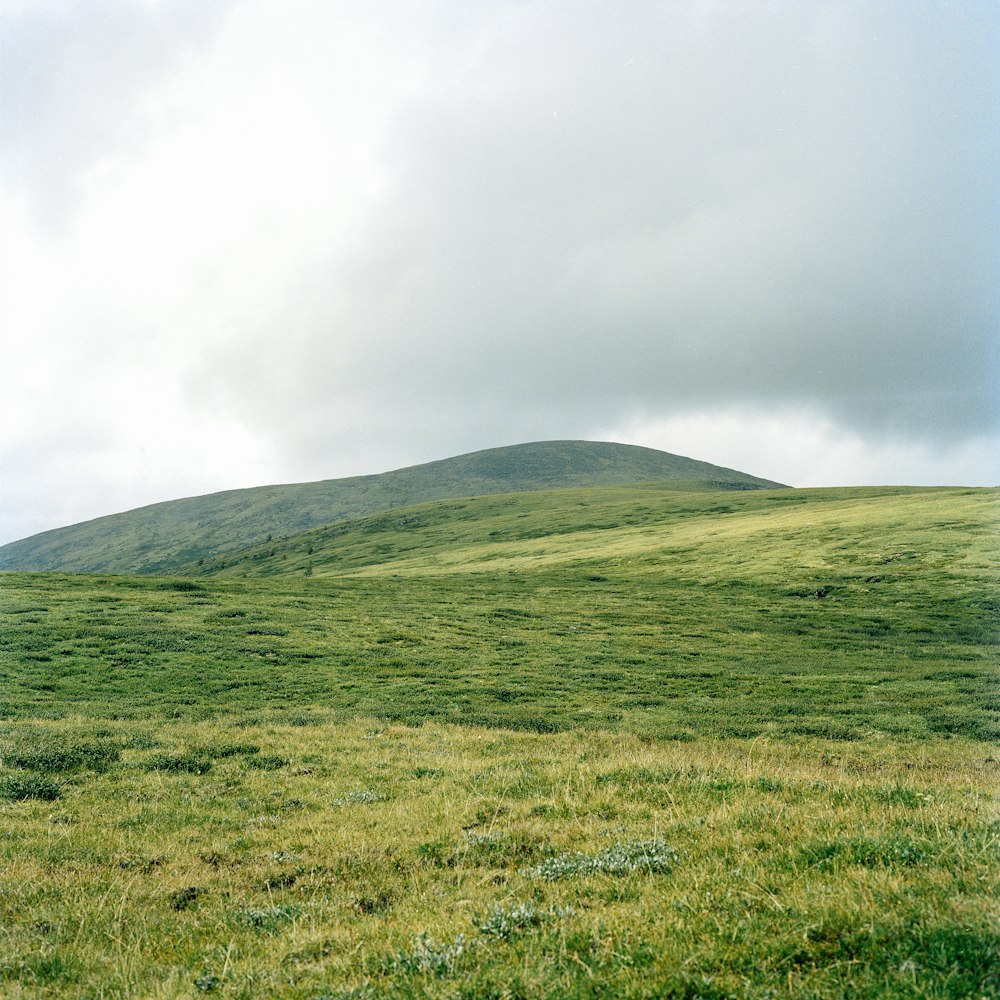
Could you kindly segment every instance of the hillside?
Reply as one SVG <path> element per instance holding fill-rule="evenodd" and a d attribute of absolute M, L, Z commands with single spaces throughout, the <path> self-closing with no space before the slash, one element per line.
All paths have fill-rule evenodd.
<path fill-rule="evenodd" d="M 684 565 L 686 574 L 714 576 L 737 549 L 753 551 L 757 576 L 774 562 L 776 573 L 792 573 L 792 567 L 827 565 L 831 548 L 844 552 L 876 548 L 885 541 L 887 513 L 913 531 L 937 535 L 940 523 L 950 518 L 988 517 L 992 494 L 960 488 L 870 487 L 728 493 L 679 491 L 668 485 L 649 484 L 486 496 L 430 502 L 317 528 L 183 568 L 192 575 L 254 577 L 298 575 L 392 574 L 423 575 L 487 572 L 528 572 L 570 565 L 610 572 L 621 565 L 631 574 L 643 566 Z M 802 541 L 808 529 L 811 551 L 802 552 Z M 918 547 L 917 534 L 909 535 L 910 546 Z M 925 539 L 919 547 L 927 549 L 933 542 Z"/>
<path fill-rule="evenodd" d="M 563 441 L 534 443 L 487 450 L 380 474 L 300 484 L 265 486 L 164 502 L 41 533 L 0 547 L 0 570 L 133 573 L 150 574 L 176 571 L 179 567 L 319 526 L 433 500 L 480 495 L 634 483 L 671 482 L 681 489 L 742 490 L 776 488 L 779 484 L 743 473 L 652 449 L 604 442 Z"/>
<path fill-rule="evenodd" d="M 116 718 L 300 711 L 373 714 L 412 725 L 429 720 L 519 728 L 611 727 L 653 736 L 880 732 L 908 738 L 944 731 L 991 739 L 1000 733 L 996 699 L 995 563 L 998 549 L 998 490 L 950 488 L 853 488 L 720 494 L 603 488 L 437 502 L 312 532 L 265 559 L 250 558 L 213 576 L 164 578 L 51 574 L 7 575 L 0 597 L 0 654 L 11 664 L 0 690 L 7 713 L 111 712 Z"/>

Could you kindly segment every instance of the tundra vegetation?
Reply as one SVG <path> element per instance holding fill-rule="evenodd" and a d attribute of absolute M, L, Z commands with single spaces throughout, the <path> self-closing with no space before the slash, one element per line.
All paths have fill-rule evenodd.
<path fill-rule="evenodd" d="M 285 536 L 262 529 L 257 546 L 196 561 L 175 577 L 2 573 L 0 583 L 0 995 L 14 997 L 379 997 L 972 998 L 1000 996 L 1000 815 L 998 811 L 997 490 L 938 489 L 693 492 L 644 485 L 445 500 Z"/>

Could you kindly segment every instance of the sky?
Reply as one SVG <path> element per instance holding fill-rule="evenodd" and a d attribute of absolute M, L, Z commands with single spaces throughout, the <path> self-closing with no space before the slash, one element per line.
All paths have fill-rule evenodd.
<path fill-rule="evenodd" d="M 795 485 L 1000 484 L 1000 195 L 1000 6 L 991 0 L 658 0 L 0 0 L 0 542 L 148 503 L 238 487 L 374 473 L 499 445 L 551 439 L 611 440 L 654 447 Z"/>

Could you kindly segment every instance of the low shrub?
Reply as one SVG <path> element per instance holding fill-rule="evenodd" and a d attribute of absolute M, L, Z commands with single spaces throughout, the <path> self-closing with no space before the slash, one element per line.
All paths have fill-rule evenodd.
<path fill-rule="evenodd" d="M 69 741 L 58 739 L 44 740 L 33 746 L 21 745 L 4 752 L 1 757 L 7 766 L 36 771 L 60 773 L 84 769 L 103 771 L 121 759 L 121 747 L 116 743 L 93 743 Z"/>
<path fill-rule="evenodd" d="M 34 799 L 45 801 L 53 801 L 61 797 L 60 787 L 50 778 L 44 774 L 30 773 L 23 774 L 11 774 L 0 778 L 0 799 L 11 801 L 20 801 Z"/>

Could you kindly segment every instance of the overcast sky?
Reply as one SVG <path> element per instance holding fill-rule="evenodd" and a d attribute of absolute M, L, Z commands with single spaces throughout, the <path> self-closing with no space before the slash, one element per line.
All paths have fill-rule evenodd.
<path fill-rule="evenodd" d="M 0 542 L 150 502 L 235 487 L 373 473 L 487 447 L 557 438 L 618 440 L 656 447 L 797 485 L 896 483 L 988 485 L 1000 482 L 998 223 L 1000 160 L 1000 6 L 993 1 L 587 0 L 0 0 Z"/>

